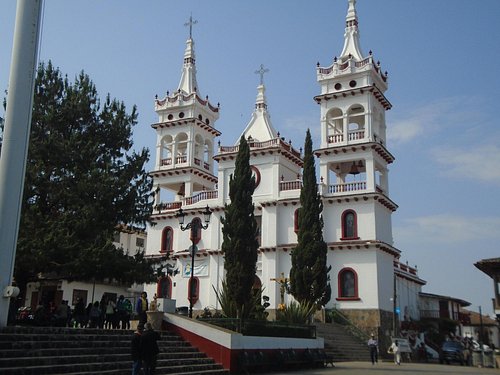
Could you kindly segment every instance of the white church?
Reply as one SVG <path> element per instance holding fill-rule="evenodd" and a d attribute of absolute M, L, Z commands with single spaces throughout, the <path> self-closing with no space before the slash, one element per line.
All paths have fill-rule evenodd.
<path fill-rule="evenodd" d="M 314 99 L 319 105 L 318 124 L 321 134 L 320 148 L 314 150 L 319 168 L 318 184 L 323 201 L 324 239 L 327 244 L 332 294 L 326 309 L 338 308 L 360 327 L 387 332 L 393 328 L 393 311 L 399 311 L 399 320 L 418 319 L 418 294 L 425 283 L 419 276 L 416 269 L 400 262 L 401 251 L 393 246 L 391 215 L 399 208 L 389 197 L 389 165 L 395 160 L 388 148 L 386 113 L 392 107 L 385 94 L 388 87 L 387 73 L 383 72 L 371 53 L 365 55 L 360 48 L 355 0 L 349 0 L 343 49 L 330 66 L 316 68 L 319 91 Z M 194 41 L 190 33 L 185 49 L 183 67 L 178 88 L 163 99 L 157 98 L 154 102 L 159 121 L 151 126 L 157 134 L 155 167 L 150 173 L 154 180 L 155 206 L 151 219 L 155 225 L 148 227 L 147 256 L 158 257 L 169 254 L 169 268 L 179 271 L 160 278 L 157 284 L 144 286 L 149 295 L 174 299 L 177 306 L 189 306 L 191 296 L 195 316 L 205 308 L 220 309 L 214 290 L 220 290 L 225 273 L 224 256 L 221 252 L 223 207 L 229 200 L 229 179 L 234 170 L 240 136 L 229 146 L 220 145 L 217 140 L 221 133 L 216 124 L 219 117 L 219 108 L 201 95 L 196 76 Z M 248 124 L 241 124 L 241 134 L 249 141 L 251 162 L 257 185 L 253 197 L 256 219 L 260 228 L 258 258 L 255 287 L 263 286 L 271 304 L 269 310 L 271 318 L 281 302 L 279 279 L 288 278 L 291 265 L 291 252 L 297 243 L 297 210 L 300 205 L 302 155 L 275 130 L 269 117 L 263 75 L 265 71 L 261 65 L 261 81 L 257 88 L 256 102 Z M 200 230 L 195 241 L 197 249 L 191 271 L 190 233 L 181 230 L 176 215 L 181 207 L 186 216 L 186 223 L 196 220 L 204 221 L 203 212 L 207 206 L 212 211 L 211 220 L 206 230 Z M 286 293 L 283 302 L 288 303 L 294 298 Z M 168 201 L 162 201 L 162 197 L 173 197 Z"/>

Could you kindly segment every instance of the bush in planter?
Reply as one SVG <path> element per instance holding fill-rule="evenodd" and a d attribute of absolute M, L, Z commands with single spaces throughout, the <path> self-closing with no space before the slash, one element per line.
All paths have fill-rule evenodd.
<path fill-rule="evenodd" d="M 288 305 L 283 308 L 277 311 L 277 320 L 288 323 L 299 324 L 305 324 L 309 322 L 312 316 L 316 310 L 316 304 L 309 302 L 305 302 L 301 304 L 293 301 Z"/>

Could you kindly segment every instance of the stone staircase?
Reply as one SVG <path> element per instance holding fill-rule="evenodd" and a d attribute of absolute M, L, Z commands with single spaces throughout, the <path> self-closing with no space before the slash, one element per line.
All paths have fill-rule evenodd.
<path fill-rule="evenodd" d="M 366 342 L 350 333 L 344 326 L 337 323 L 315 323 L 316 327 L 316 333 L 317 337 L 323 337 L 325 345 L 325 352 L 333 358 L 334 362 L 359 361 L 370 361 L 370 356 L 368 347 Z"/>
<path fill-rule="evenodd" d="M 41 327 L 18 327 L 10 326 L 0 330 L 0 374 L 7 375 L 40 375 L 44 374 L 91 375 L 102 374 L 127 375 L 131 373 L 132 363 L 130 353 L 132 331 L 122 330 L 112 330 Z M 226 370 L 178 336 L 168 332 L 161 332 L 162 339 L 158 343 L 160 350 L 158 357 L 156 374 L 203 374 L 207 375 L 216 374 L 230 374 Z"/>

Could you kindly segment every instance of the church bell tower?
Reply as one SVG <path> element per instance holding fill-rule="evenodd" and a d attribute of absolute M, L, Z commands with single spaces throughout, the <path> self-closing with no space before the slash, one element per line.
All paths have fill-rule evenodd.
<path fill-rule="evenodd" d="M 219 105 L 215 106 L 209 102 L 208 96 L 203 98 L 198 87 L 196 76 L 194 41 L 192 35 L 192 26 L 198 22 L 190 17 L 189 21 L 184 25 L 189 26 L 190 33 L 186 43 L 183 66 L 179 85 L 175 91 L 166 95 L 163 99 L 155 98 L 155 110 L 158 115 L 158 122 L 152 125 L 157 133 L 155 170 L 151 172 L 156 190 L 155 202 L 157 210 L 180 208 L 181 201 L 188 199 L 190 203 L 198 193 L 205 191 L 213 191 L 217 182 L 217 178 L 214 172 L 213 150 L 215 137 L 221 134 L 214 126 L 219 116 Z M 169 193 L 174 194 L 178 207 L 160 207 L 160 189 L 166 189 Z"/>

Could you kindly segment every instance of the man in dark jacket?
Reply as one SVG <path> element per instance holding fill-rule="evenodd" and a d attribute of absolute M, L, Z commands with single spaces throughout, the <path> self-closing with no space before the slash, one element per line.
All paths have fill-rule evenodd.
<path fill-rule="evenodd" d="M 136 331 L 133 334 L 132 340 L 131 343 L 131 352 L 133 363 L 132 371 L 132 375 L 138 375 L 140 374 L 140 370 L 142 366 L 141 353 L 141 344 L 142 328 L 138 327 Z"/>
<path fill-rule="evenodd" d="M 141 352 L 141 356 L 143 363 L 144 375 L 153 375 L 155 371 L 156 366 L 157 356 L 159 352 L 157 341 L 161 338 L 159 334 L 153 330 L 151 323 L 145 323 L 145 329 L 141 337 L 140 344 Z"/>
<path fill-rule="evenodd" d="M 136 312 L 138 315 L 139 322 L 138 325 L 139 327 L 143 328 L 147 320 L 147 316 L 146 311 L 147 311 L 149 306 L 148 307 L 147 293 L 142 291 L 141 296 L 137 301 L 136 306 Z"/>

